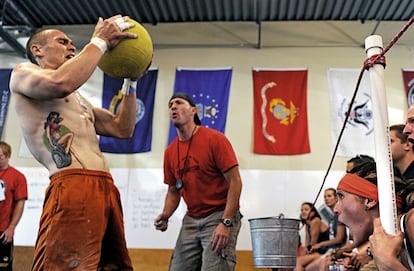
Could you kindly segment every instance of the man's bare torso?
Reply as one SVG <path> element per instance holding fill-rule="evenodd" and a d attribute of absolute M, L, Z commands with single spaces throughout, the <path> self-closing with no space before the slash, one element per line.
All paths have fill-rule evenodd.
<path fill-rule="evenodd" d="M 15 107 L 26 143 L 34 157 L 49 170 L 50 175 L 62 170 L 72 168 L 85 168 L 93 170 L 101 170 L 108 171 L 109 169 L 105 159 L 101 153 L 94 125 L 94 115 L 92 105 L 77 92 L 75 92 L 64 98 L 45 100 L 37 100 L 31 99 L 18 93 L 13 94 L 15 103 Z"/>

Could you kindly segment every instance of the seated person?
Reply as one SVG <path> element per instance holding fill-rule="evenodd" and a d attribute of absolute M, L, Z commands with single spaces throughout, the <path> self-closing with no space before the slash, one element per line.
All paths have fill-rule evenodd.
<path fill-rule="evenodd" d="M 339 181 L 337 190 L 339 199 L 334 211 L 337 212 L 340 220 L 349 227 L 353 240 L 354 244 L 358 249 L 349 254 L 344 254 L 345 258 L 337 261 L 342 263 L 345 268 L 353 270 L 369 270 L 376 269 L 375 264 L 369 249 L 369 237 L 373 232 L 373 221 L 379 217 L 379 207 L 377 181 L 376 166 L 375 162 L 367 162 L 355 167 Z M 401 197 L 397 197 L 397 208 L 402 211 L 403 206 Z M 398 176 L 394 176 L 394 180 L 396 184 L 400 184 L 404 181 Z M 396 185 L 396 192 L 404 185 Z"/>
<path fill-rule="evenodd" d="M 332 216 L 329 221 L 329 239 L 325 241 L 319 242 L 312 247 L 316 250 L 323 247 L 328 250 L 325 254 L 315 253 L 311 253 L 307 255 L 300 257 L 298 260 L 306 270 L 319 270 L 320 263 L 318 262 L 324 260 L 321 258 L 329 255 L 332 251 L 345 245 L 347 239 L 346 226 L 338 220 L 338 216 L 334 212 L 334 208 L 338 200 L 336 189 L 332 188 L 327 188 L 324 192 L 324 201 L 326 206 L 331 210 Z"/>
<path fill-rule="evenodd" d="M 312 203 L 308 202 L 304 202 L 301 206 L 301 213 L 300 217 L 301 221 L 305 227 L 305 238 L 306 250 L 303 255 L 298 255 L 297 260 L 296 271 L 304 270 L 304 266 L 308 265 L 308 260 L 310 254 L 315 253 L 323 254 L 327 251 L 327 247 L 322 247 L 317 244 L 329 240 L 329 226 L 323 222 L 320 215 Z"/>
<path fill-rule="evenodd" d="M 313 253 L 307 255 L 300 258 L 299 260 L 302 264 L 305 270 L 320 270 L 320 265 L 324 266 L 323 262 L 325 262 L 323 258 L 331 253 L 336 249 L 344 246 L 347 240 L 347 236 L 346 229 L 345 225 L 338 220 L 338 215 L 334 213 L 335 206 L 338 201 L 338 196 L 335 188 L 326 188 L 324 194 L 325 205 L 331 210 L 333 215 L 329 221 L 329 240 L 324 241 L 314 245 L 315 250 L 321 247 L 329 248 L 325 254 Z"/>

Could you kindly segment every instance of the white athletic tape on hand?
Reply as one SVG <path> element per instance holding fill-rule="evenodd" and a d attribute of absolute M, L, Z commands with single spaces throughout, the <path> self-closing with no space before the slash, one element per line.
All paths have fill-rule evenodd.
<path fill-rule="evenodd" d="M 128 78 L 124 78 L 124 81 L 122 86 L 121 91 L 123 95 L 127 96 L 131 93 L 135 93 L 136 91 L 137 81 L 132 81 L 132 80 Z"/>
<path fill-rule="evenodd" d="M 119 25 L 121 31 L 123 31 L 132 27 L 134 24 L 127 22 L 125 22 Z"/>
<path fill-rule="evenodd" d="M 134 27 L 134 24 L 126 21 L 125 22 L 124 18 L 117 18 L 115 21 L 116 25 L 117 24 L 121 31 L 123 31 L 132 27 L 133 25 Z"/>
<path fill-rule="evenodd" d="M 119 25 L 125 21 L 123 17 L 118 17 L 120 18 L 115 19 L 115 23 L 118 25 Z"/>

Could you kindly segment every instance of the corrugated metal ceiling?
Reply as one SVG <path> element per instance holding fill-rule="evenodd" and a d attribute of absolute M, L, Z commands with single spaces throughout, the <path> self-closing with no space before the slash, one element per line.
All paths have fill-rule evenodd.
<path fill-rule="evenodd" d="M 0 22 L 0 37 L 22 55 L 22 46 L 15 39 L 16 32 L 27 35 L 34 30 L 45 26 L 58 25 L 76 25 L 95 24 L 98 17 L 106 18 L 116 14 L 128 15 L 142 23 L 147 23 L 155 25 L 163 23 L 192 22 L 249 22 L 296 21 L 406 21 L 414 15 L 414 0 L 408 0 L 274 0 L 73 0 L 69 1 L 55 0 L 0 0 L 1 13 Z"/>
<path fill-rule="evenodd" d="M 358 20 L 401 21 L 408 20 L 414 13 L 414 1 L 410 0 L 283 0 L 138 0 L 73 0 L 69 1 L 55 0 L 0 0 L 2 11 L 1 19 L 3 26 L 27 25 L 33 27 L 39 27 L 47 25 L 94 24 L 98 16 L 109 17 L 115 14 L 126 14 L 143 23 L 201 22 L 210 21 L 264 21 L 309 20 Z"/>

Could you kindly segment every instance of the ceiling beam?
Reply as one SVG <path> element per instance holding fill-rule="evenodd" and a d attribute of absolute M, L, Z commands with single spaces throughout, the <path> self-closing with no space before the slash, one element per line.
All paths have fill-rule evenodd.
<path fill-rule="evenodd" d="M 16 51 L 20 56 L 25 57 L 26 57 L 26 51 L 24 47 L 11 35 L 6 31 L 4 29 L 1 25 L 0 27 L 0 37 Z"/>

